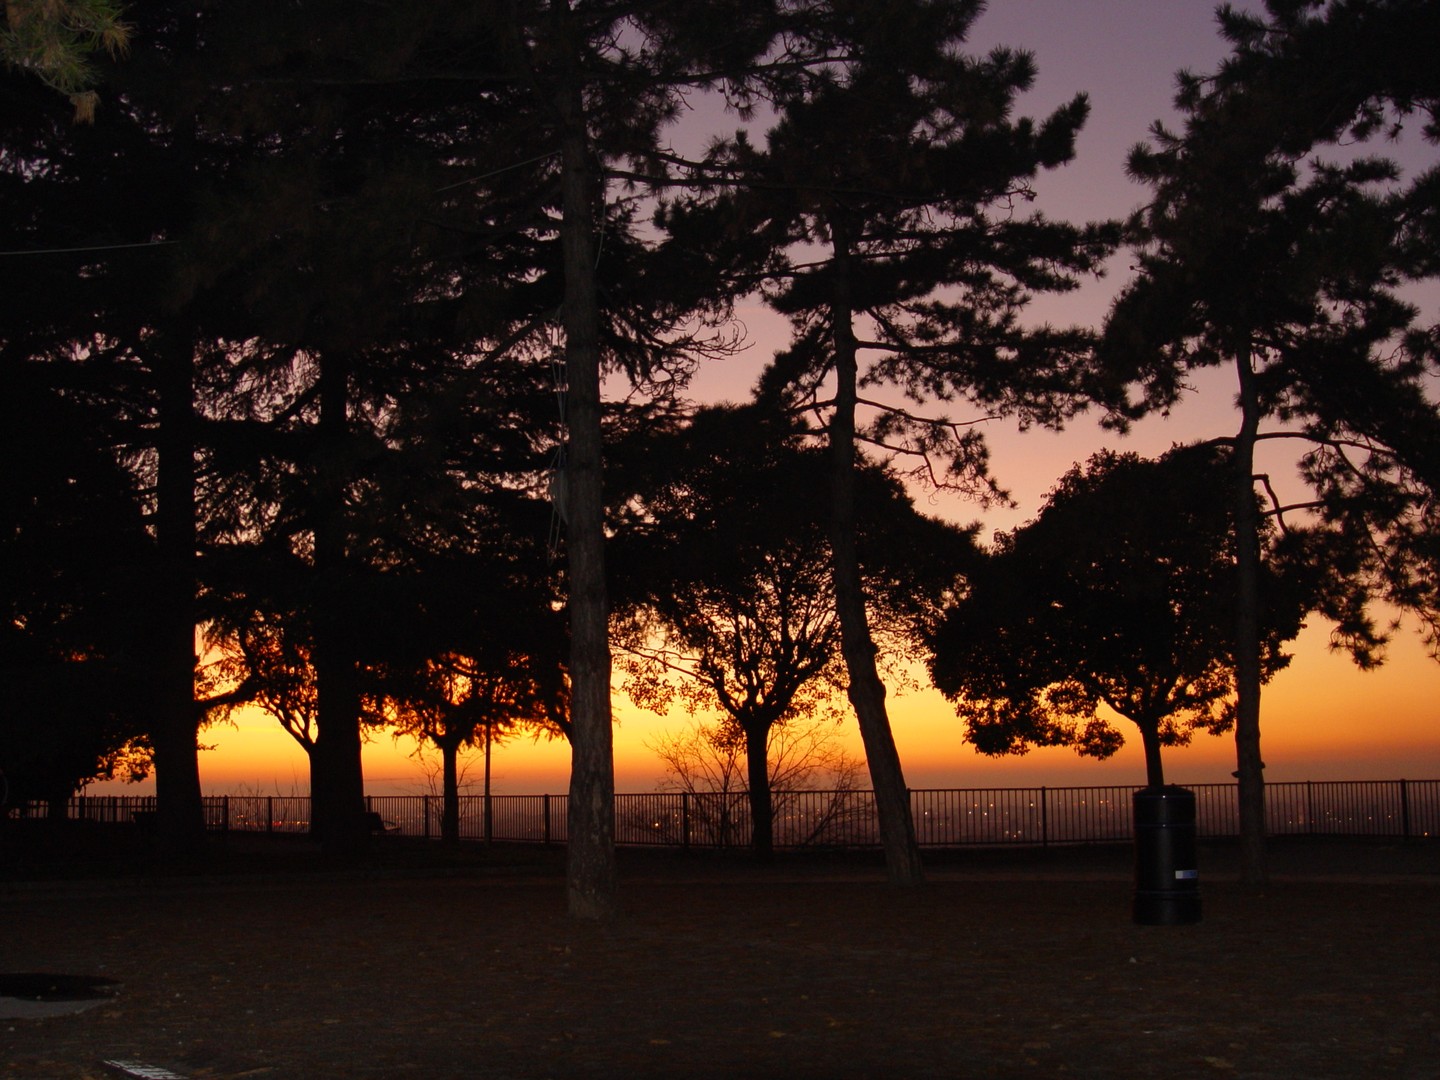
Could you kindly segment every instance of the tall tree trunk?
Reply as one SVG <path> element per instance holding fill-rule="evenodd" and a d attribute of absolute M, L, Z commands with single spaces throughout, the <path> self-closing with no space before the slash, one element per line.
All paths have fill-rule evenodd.
<path fill-rule="evenodd" d="M 364 815 L 363 775 L 361 764 L 361 741 L 358 725 L 359 700 L 353 660 L 349 656 L 341 634 L 333 629 L 318 632 L 314 655 L 317 690 L 318 731 L 312 761 L 312 831 L 328 854 L 349 854 L 365 848 L 369 834 Z"/>
<path fill-rule="evenodd" d="M 1148 721 L 1139 724 L 1146 769 L 1147 787 L 1161 787 L 1165 784 L 1158 721 Z"/>
<path fill-rule="evenodd" d="M 363 849 L 370 837 L 365 817 L 359 722 L 360 699 L 351 625 L 345 611 L 348 546 L 344 492 L 347 481 L 338 464 L 348 437 L 348 367 L 333 356 L 322 356 L 320 363 L 320 449 L 312 473 L 314 515 L 314 664 L 317 689 L 317 730 L 312 766 L 312 830 L 328 853 L 347 854 Z"/>
<path fill-rule="evenodd" d="M 484 732 L 484 744 L 483 808 L 484 820 L 483 824 L 484 840 L 487 845 L 493 843 L 492 761 L 493 739 L 493 730 L 492 725 L 487 717 Z"/>
<path fill-rule="evenodd" d="M 834 594 L 848 679 L 848 697 L 856 713 L 867 758 L 889 879 L 897 885 L 914 885 L 924 880 L 906 784 L 885 705 L 886 689 L 878 673 L 861 582 L 857 548 L 855 434 L 858 365 L 850 287 L 850 242 L 843 228 L 832 222 L 834 292 L 832 311 L 836 381 L 835 406 L 829 429 L 832 481 L 831 541 Z"/>
<path fill-rule="evenodd" d="M 563 479 L 565 489 L 571 655 L 572 764 L 568 804 L 567 882 L 569 913 L 576 918 L 593 921 L 610 919 L 615 912 L 614 789 L 607 584 L 604 557 L 599 321 L 594 239 L 596 186 L 581 94 L 577 56 L 567 3 L 555 4 L 566 62 L 572 66 L 555 101 L 562 125 L 562 244 L 565 284 L 563 318 L 566 340 L 566 394 L 567 462 Z"/>
<path fill-rule="evenodd" d="M 459 821 L 458 762 L 459 741 L 447 737 L 439 742 L 442 756 L 442 794 L 441 839 L 448 844 L 458 844 L 460 836 Z"/>
<path fill-rule="evenodd" d="M 748 792 L 751 815 L 751 842 L 752 852 L 757 862 L 766 863 L 773 861 L 773 834 L 774 830 L 773 799 L 768 768 L 768 737 L 770 725 L 762 720 L 743 725 L 746 738 Z"/>
<path fill-rule="evenodd" d="M 154 592 L 159 619 L 155 683 L 155 708 L 151 731 L 156 777 L 157 832 L 164 853 L 181 858 L 199 850 L 204 844 L 205 829 L 197 746 L 198 719 L 195 700 L 196 557 L 197 525 L 194 454 L 194 353 L 188 334 L 164 335 L 157 338 L 156 366 L 158 389 L 156 530 L 160 577 Z"/>
<path fill-rule="evenodd" d="M 1237 355 L 1242 423 L 1235 442 L 1234 462 L 1237 592 L 1235 658 L 1237 695 L 1235 738 L 1236 742 L 1242 881 L 1251 886 L 1264 884 L 1267 880 L 1265 799 L 1260 740 L 1261 658 L 1260 626 L 1259 518 L 1254 489 L 1254 452 L 1260 417 L 1253 353 L 1248 343 Z"/>

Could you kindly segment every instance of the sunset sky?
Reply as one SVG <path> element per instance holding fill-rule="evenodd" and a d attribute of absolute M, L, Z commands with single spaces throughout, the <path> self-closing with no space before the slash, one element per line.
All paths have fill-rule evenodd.
<path fill-rule="evenodd" d="M 1143 202 L 1145 191 L 1124 177 L 1124 155 L 1156 119 L 1168 117 L 1176 70 L 1211 70 L 1223 53 L 1208 0 L 994 0 L 971 41 L 977 51 L 1002 43 L 1036 53 L 1038 84 L 1020 108 L 1039 116 L 1080 91 L 1088 92 L 1093 109 L 1073 166 L 1037 181 L 1042 207 L 1052 216 L 1080 219 L 1122 216 Z M 1440 666 L 1427 657 L 1410 623 L 1401 627 L 1384 668 L 1365 674 L 1326 648 L 1328 628 L 1315 619 L 1295 644 L 1295 661 L 1266 688 L 1263 705 L 1263 749 L 1270 780 L 1440 778 Z M 1016 509 L 986 513 L 955 499 L 918 496 L 923 509 L 962 522 L 982 519 L 988 531 L 1013 526 L 1033 516 L 1058 475 L 1103 445 L 1156 454 L 1178 441 L 1231 434 L 1236 426 L 1228 374 L 1222 370 L 1199 382 L 1192 398 L 1170 418 L 1148 421 L 1123 440 L 1082 422 L 1062 433 L 1018 432 L 1003 422 L 988 425 L 994 472 L 1018 502 Z M 1145 782 L 1141 751 L 1135 737 L 1108 763 L 1082 759 L 1065 749 L 1000 760 L 982 757 L 962 741 L 951 707 L 929 690 L 891 698 L 891 717 L 910 787 L 984 787 Z M 308 788 L 306 757 L 273 720 L 254 711 L 203 732 L 201 767 L 206 792 L 290 793 Z M 495 748 L 495 790 L 502 793 L 561 792 L 568 785 L 568 749 L 563 743 L 533 744 L 523 737 Z M 663 730 L 688 723 L 683 713 L 657 719 L 617 697 L 616 766 L 619 791 L 651 790 L 662 776 L 662 766 L 645 744 Z M 739 311 L 753 344 L 745 355 L 703 372 L 693 390 L 703 399 L 741 399 L 773 349 L 784 341 L 784 324 L 756 304 Z M 418 793 L 427 787 L 421 768 L 386 734 L 366 748 L 367 790 L 374 794 Z M 1235 766 L 1231 738 L 1201 736 L 1192 747 L 1167 751 L 1167 776 L 1180 783 L 1226 780 Z M 1126 261 L 1120 256 L 1108 277 L 1039 310 L 1051 322 L 1098 323 L 1125 276 Z M 1295 494 L 1294 465 L 1280 458 L 1264 463 L 1283 494 Z M 848 745 L 860 756 L 853 720 L 843 730 Z M 147 789 L 105 784 L 90 790 L 124 793 Z M 481 766 L 476 755 L 468 778 L 478 784 Z M 1433 291 L 1423 299 L 1432 317 L 1437 308 Z"/>

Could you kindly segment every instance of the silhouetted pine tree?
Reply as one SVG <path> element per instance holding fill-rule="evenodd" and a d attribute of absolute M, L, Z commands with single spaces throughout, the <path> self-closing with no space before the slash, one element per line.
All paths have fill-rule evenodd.
<path fill-rule="evenodd" d="M 1005 49 L 977 59 L 961 52 L 980 3 L 918 0 L 908 3 L 819 4 L 837 59 L 814 78 L 783 89 L 774 100 L 779 119 L 761 149 L 742 137 L 717 150 L 706 165 L 736 189 L 731 206 L 741 225 L 780 251 L 800 251 L 764 288 L 769 302 L 792 319 L 795 337 L 761 387 L 821 416 L 832 455 L 830 524 L 834 582 L 851 697 L 864 739 L 891 879 L 905 884 L 922 878 L 904 778 L 892 736 L 866 614 L 864 578 L 856 547 L 855 477 L 860 443 L 912 459 L 923 478 L 993 497 L 979 432 L 860 396 L 863 386 L 892 385 L 914 402 L 966 400 L 985 408 L 1013 411 L 1029 422 L 1058 422 L 1083 405 L 1081 372 L 1089 355 L 1086 333 L 1023 328 L 1017 317 L 1032 292 L 1073 288 L 1073 275 L 1093 270 L 1112 242 L 1108 230 L 1080 228 L 1018 213 L 1038 172 L 1067 162 L 1088 107 L 1079 96 L 1040 124 L 1010 116 L 1015 98 L 1033 82 L 1030 56 Z M 863 408 L 875 408 L 873 423 L 862 420 Z"/>
<path fill-rule="evenodd" d="M 503 75 L 530 96 L 516 116 L 518 128 L 553 155 L 563 289 L 559 320 L 564 336 L 566 455 L 564 479 L 571 643 L 572 770 L 569 803 L 568 881 L 570 913 L 583 919 L 605 919 L 614 909 L 613 794 L 608 619 L 602 486 L 601 374 L 609 367 L 647 378 L 660 374 L 654 358 L 685 351 L 698 342 L 677 332 L 695 316 L 723 311 L 727 298 L 723 282 L 700 278 L 708 263 L 700 248 L 690 257 L 618 262 L 612 252 L 617 239 L 615 203 L 625 198 L 611 183 L 622 178 L 645 193 L 677 182 L 661 132 L 685 110 L 685 95 L 722 87 L 738 101 L 747 101 L 759 80 L 786 78 L 812 54 L 815 43 L 805 35 L 809 5 L 774 2 L 637 3 L 527 2 L 492 11 L 487 39 L 502 43 Z M 629 310 L 645 320 L 618 338 L 606 336 L 615 312 Z"/>
<path fill-rule="evenodd" d="M 1244 877 L 1255 885 L 1265 880 L 1263 764 L 1260 749 L 1260 575 L 1254 456 L 1265 420 L 1283 421 L 1315 446 L 1304 466 L 1322 488 L 1362 481 L 1369 500 L 1409 502 L 1435 470 L 1420 445 L 1434 446 L 1438 419 L 1422 384 L 1433 360 L 1433 338 L 1410 332 L 1416 312 L 1394 294 L 1406 270 L 1416 193 L 1434 186 L 1424 180 L 1398 201 L 1392 190 L 1398 170 L 1385 159 L 1306 160 L 1342 133 L 1368 134 L 1379 124 L 1387 99 L 1408 108 L 1416 102 L 1410 76 L 1429 67 L 1420 37 L 1364 38 L 1380 11 L 1434 22 L 1434 4 L 1332 3 L 1317 22 L 1313 3 L 1270 4 L 1268 22 L 1222 8 L 1220 26 L 1237 51 L 1214 79 L 1182 75 L 1177 103 L 1184 115 L 1183 133 L 1156 126 L 1152 141 L 1131 153 L 1130 172 L 1153 189 L 1152 201 L 1133 221 L 1140 275 L 1115 303 L 1106 328 L 1106 356 L 1138 377 L 1149 405 L 1167 403 L 1177 397 L 1184 370 L 1226 364 L 1236 372 L 1241 423 L 1233 443 L 1237 567 L 1237 750 Z M 1327 608 L 1358 661 L 1372 664 L 1383 639 L 1365 612 L 1363 592 L 1352 575 L 1337 575 Z M 1353 544 L 1329 545 L 1362 574 L 1368 557 Z M 1342 535 L 1358 523 L 1335 502 L 1330 509 Z M 1309 54 L 1319 34 L 1327 38 L 1333 66 Z"/>

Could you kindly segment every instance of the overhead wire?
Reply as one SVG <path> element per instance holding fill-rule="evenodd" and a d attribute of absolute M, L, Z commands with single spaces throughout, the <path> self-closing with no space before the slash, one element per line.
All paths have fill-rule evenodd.
<path fill-rule="evenodd" d="M 0 256 L 14 256 L 83 253 L 115 250 L 147 248 L 173 245 L 180 242 L 173 240 L 159 240 L 116 244 L 30 249 L 0 250 Z"/>

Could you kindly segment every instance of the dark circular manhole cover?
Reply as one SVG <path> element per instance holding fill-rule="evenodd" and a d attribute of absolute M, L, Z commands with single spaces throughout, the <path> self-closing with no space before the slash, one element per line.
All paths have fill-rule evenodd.
<path fill-rule="evenodd" d="M 10 997 L 39 1002 L 84 1001 L 104 998 L 111 995 L 116 984 L 115 980 L 90 976 L 47 973 L 22 973 L 8 974 L 0 973 L 0 997 Z"/>
<path fill-rule="evenodd" d="M 49 973 L 0 973 L 0 1018 L 6 1019 L 50 1017 L 82 1012 L 111 998 L 119 985 L 116 981 L 99 977 Z"/>

